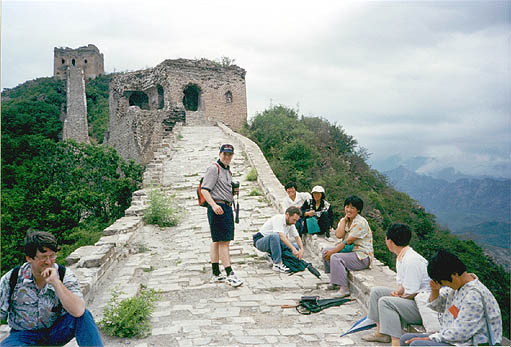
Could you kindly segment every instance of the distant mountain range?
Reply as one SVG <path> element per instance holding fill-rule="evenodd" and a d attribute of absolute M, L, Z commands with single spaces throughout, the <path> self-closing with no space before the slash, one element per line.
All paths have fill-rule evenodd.
<path fill-rule="evenodd" d="M 408 194 L 426 208 L 427 211 L 436 215 L 438 223 L 447 227 L 462 239 L 472 239 L 484 248 L 503 265 L 509 270 L 509 254 L 511 247 L 511 179 L 481 178 L 462 178 L 452 181 L 419 174 L 407 168 L 401 166 L 395 169 L 382 172 L 395 188 Z M 457 173 L 453 170 L 446 170 L 444 174 L 453 178 Z"/>

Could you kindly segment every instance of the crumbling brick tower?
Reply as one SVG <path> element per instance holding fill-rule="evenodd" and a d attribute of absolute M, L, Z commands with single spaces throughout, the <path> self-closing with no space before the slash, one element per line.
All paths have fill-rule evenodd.
<path fill-rule="evenodd" d="M 154 151 L 167 131 L 171 130 L 174 124 L 179 121 L 189 124 L 199 124 L 210 121 L 220 121 L 234 130 L 239 130 L 247 120 L 245 70 L 235 65 L 226 66 L 206 59 L 196 60 L 178 59 L 176 60 L 166 60 L 154 68 L 117 75 L 112 80 L 110 87 L 110 121 L 109 130 L 105 137 L 105 143 L 115 148 L 122 157 L 133 159 L 141 163 L 148 163 L 152 158 Z"/>
<path fill-rule="evenodd" d="M 94 44 L 88 44 L 90 45 L 73 49 L 66 47 L 54 48 L 54 77 L 61 79 L 66 79 L 66 72 L 68 67 L 77 67 L 83 70 L 85 79 L 93 79 L 98 76 L 104 74 L 104 56 Z"/>

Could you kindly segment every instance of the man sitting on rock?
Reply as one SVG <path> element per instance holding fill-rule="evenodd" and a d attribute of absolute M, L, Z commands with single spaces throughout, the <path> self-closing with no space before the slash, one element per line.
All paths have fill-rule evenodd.
<path fill-rule="evenodd" d="M 78 280 L 70 269 L 66 269 L 62 277 L 60 268 L 55 263 L 58 246 L 57 242 L 53 235 L 47 232 L 33 231 L 26 236 L 24 245 L 27 262 L 6 273 L 0 280 L 0 319 L 5 320 L 8 316 L 8 323 L 11 328 L 10 335 L 2 341 L 1 346 L 57 345 L 64 345 L 75 337 L 79 346 L 103 346 L 99 331 L 90 312 L 86 309 Z"/>
<path fill-rule="evenodd" d="M 279 272 L 289 272 L 289 268 L 284 265 L 282 261 L 282 251 L 286 248 L 290 249 L 293 255 L 297 258 L 301 260 L 304 254 L 304 248 L 300 237 L 296 229 L 295 224 L 301 215 L 301 210 L 296 207 L 292 206 L 286 209 L 285 214 L 279 214 L 274 216 L 264 223 L 259 232 L 253 235 L 255 247 L 261 251 L 270 253 L 273 261 L 273 270 Z M 294 238 L 295 242 L 290 241 Z"/>
<path fill-rule="evenodd" d="M 397 256 L 396 264 L 398 289 L 394 290 L 384 287 L 373 287 L 370 293 L 368 318 L 377 322 L 377 332 L 362 337 L 363 340 L 373 342 L 392 342 L 392 346 L 399 346 L 402 333 L 401 326 L 402 322 L 410 324 L 422 324 L 422 319 L 418 307 L 413 299 L 415 295 L 422 291 L 429 291 L 429 285 L 430 279 L 427 272 L 427 261 L 408 245 L 411 238 L 411 231 L 406 224 L 391 224 L 387 231 L 385 240 L 388 249 Z"/>

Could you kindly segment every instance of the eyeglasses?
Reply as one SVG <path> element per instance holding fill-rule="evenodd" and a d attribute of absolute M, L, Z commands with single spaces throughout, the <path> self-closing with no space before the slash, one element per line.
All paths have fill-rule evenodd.
<path fill-rule="evenodd" d="M 52 254 L 50 255 L 40 256 L 40 255 L 33 257 L 39 261 L 44 262 L 45 262 L 50 259 L 51 260 L 53 261 L 56 260 L 57 256 L 56 254 Z"/>

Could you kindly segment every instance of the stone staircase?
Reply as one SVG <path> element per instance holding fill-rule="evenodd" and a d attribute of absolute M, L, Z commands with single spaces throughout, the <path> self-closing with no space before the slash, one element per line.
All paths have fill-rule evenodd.
<path fill-rule="evenodd" d="M 138 347 L 151 346 L 241 345 L 296 346 L 371 345 L 360 340 L 360 333 L 341 338 L 338 336 L 366 314 L 364 305 L 371 286 L 394 283 L 394 273 L 377 263 L 373 269 L 352 273 L 350 279 L 353 292 L 359 300 L 309 316 L 300 315 L 295 309 L 282 309 L 281 304 L 293 305 L 303 295 L 318 295 L 323 298 L 331 297 L 332 293 L 325 290 L 329 279 L 324 273 L 320 281 L 307 271 L 291 275 L 273 272 L 267 258 L 252 246 L 252 236 L 268 218 L 281 211 L 280 202 L 285 195 L 284 189 L 273 173 L 260 150 L 252 141 L 219 124 L 218 126 L 176 126 L 173 132 L 163 139 L 144 175 L 143 188 L 133 194 L 132 206 L 126 211 L 126 215 L 105 230 L 104 235 L 96 245 L 79 248 L 67 258 L 68 265 L 79 277 L 89 308 L 97 320 L 101 319 L 106 305 L 113 291 L 122 291 L 121 298 L 136 295 L 141 285 L 159 290 L 162 296 L 153 315 L 151 334 L 145 338 L 129 340 L 103 336 L 106 346 L 124 346 L 128 344 Z M 236 152 L 232 163 L 233 179 L 241 181 L 240 204 L 240 223 L 236 225 L 235 239 L 231 244 L 231 260 L 234 272 L 245 281 L 242 287 L 234 288 L 222 283 L 210 283 L 211 269 L 209 258 L 210 236 L 205 209 L 197 205 L 195 189 L 206 168 L 218 158 L 219 147 L 223 143 L 233 143 Z M 177 227 L 161 228 L 143 224 L 143 211 L 147 206 L 147 191 L 156 187 L 174 198 L 181 221 Z M 323 274 L 319 249 L 332 245 L 322 238 L 312 237 L 307 240 L 306 259 L 313 262 Z M 248 181 L 246 177 L 251 168 L 256 168 L 258 175 L 257 181 Z"/>

